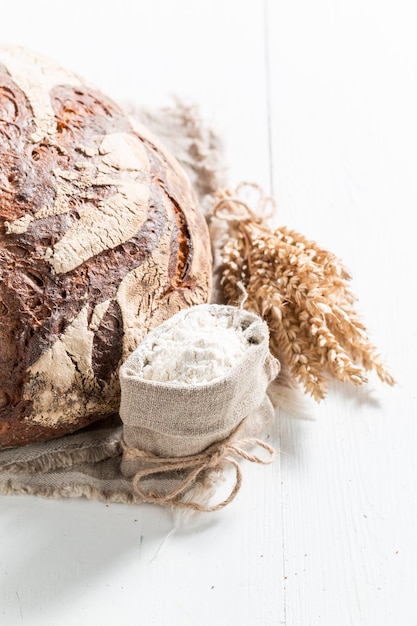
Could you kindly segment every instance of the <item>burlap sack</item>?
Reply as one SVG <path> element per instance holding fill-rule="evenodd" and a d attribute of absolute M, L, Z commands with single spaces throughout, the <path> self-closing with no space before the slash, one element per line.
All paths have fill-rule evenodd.
<path fill-rule="evenodd" d="M 163 382 L 144 379 L 142 375 L 143 357 L 140 347 L 130 355 L 120 369 L 121 395 L 120 415 L 123 422 L 124 452 L 121 467 L 122 473 L 133 480 L 135 490 L 146 501 L 185 506 L 198 509 L 208 508 L 196 502 L 184 505 L 182 497 L 199 477 L 200 481 L 212 470 L 221 471 L 231 458 L 240 456 L 261 463 L 270 462 L 273 449 L 255 438 L 273 416 L 273 408 L 266 393 L 269 383 L 278 375 L 279 363 L 270 355 L 268 326 L 256 315 L 230 306 L 212 304 L 197 306 L 180 312 L 147 334 L 147 342 L 161 336 L 178 323 L 191 323 L 193 317 L 205 309 L 215 318 L 227 318 L 236 332 L 242 331 L 248 345 L 242 356 L 225 375 L 212 381 L 194 384 Z M 266 460 L 244 452 L 244 448 L 255 444 L 260 445 L 271 454 Z M 241 481 L 237 470 L 237 483 Z"/>

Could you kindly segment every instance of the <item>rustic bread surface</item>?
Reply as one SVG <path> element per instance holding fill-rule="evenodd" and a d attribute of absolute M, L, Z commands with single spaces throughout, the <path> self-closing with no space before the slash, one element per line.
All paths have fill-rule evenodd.
<path fill-rule="evenodd" d="M 185 307 L 208 301 L 211 282 L 211 256 L 207 227 L 190 184 L 178 162 L 159 144 L 158 140 L 108 97 L 75 75 L 23 49 L 0 47 L 0 448 L 53 438 L 73 431 L 119 410 L 118 368 L 150 329 Z"/>

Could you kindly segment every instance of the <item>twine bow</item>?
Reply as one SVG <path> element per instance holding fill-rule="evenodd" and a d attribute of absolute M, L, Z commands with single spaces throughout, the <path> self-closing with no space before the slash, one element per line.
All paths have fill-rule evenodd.
<path fill-rule="evenodd" d="M 276 204 L 274 198 L 265 195 L 261 187 L 257 183 L 243 182 L 236 187 L 234 192 L 227 190 L 217 190 L 214 195 L 217 199 L 212 209 L 212 214 L 219 219 L 240 224 L 251 222 L 259 226 L 264 225 L 267 219 L 271 218 Z M 255 198 L 249 199 L 245 199 L 241 194 L 242 190 L 249 190 L 250 188 L 255 194 Z M 270 205 L 270 211 L 267 212 L 268 205 Z M 255 205 L 255 208 L 251 208 L 250 204 Z"/>
<path fill-rule="evenodd" d="M 223 441 L 212 444 L 201 453 L 182 457 L 170 457 L 164 458 L 143 450 L 130 447 L 123 443 L 123 447 L 125 458 L 144 462 L 149 466 L 138 471 L 133 478 L 133 487 L 136 494 L 145 502 L 169 505 L 178 508 L 204 512 L 211 512 L 216 511 L 226 506 L 235 498 L 241 487 L 242 481 L 242 473 L 237 458 L 264 465 L 271 464 L 276 455 L 274 448 L 265 442 L 253 437 L 233 440 L 236 430 Z M 233 488 L 228 497 L 216 505 L 206 506 L 194 501 L 187 502 L 183 498 L 188 489 L 193 486 L 204 472 L 211 470 L 219 471 L 229 464 L 235 469 L 235 479 Z M 157 474 L 169 474 L 173 472 L 180 472 L 184 470 L 192 470 L 184 476 L 176 476 L 180 481 L 178 486 L 168 493 L 146 492 L 141 487 L 141 482 L 145 479 Z M 263 459 L 245 450 L 243 446 L 259 446 L 269 453 L 269 458 Z"/>

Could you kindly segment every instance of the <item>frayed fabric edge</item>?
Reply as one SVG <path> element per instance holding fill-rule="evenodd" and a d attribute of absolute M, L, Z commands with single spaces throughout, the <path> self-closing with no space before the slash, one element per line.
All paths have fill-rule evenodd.
<path fill-rule="evenodd" d="M 135 496 L 132 491 L 130 481 L 117 479 L 115 481 L 117 484 L 113 486 L 111 481 L 105 481 L 105 484 L 100 484 L 99 480 L 90 480 L 90 485 L 82 482 L 85 477 L 81 474 L 75 475 L 73 479 L 67 478 L 64 484 L 59 485 L 37 484 L 33 484 L 33 475 L 18 476 L 5 472 L 0 478 L 0 494 L 5 495 L 32 495 L 49 499 L 66 498 L 84 498 L 98 501 L 106 504 L 111 503 L 136 504 L 140 502 Z"/>
<path fill-rule="evenodd" d="M 43 473 L 53 470 L 68 468 L 81 463 L 95 463 L 108 458 L 113 458 L 121 454 L 122 425 L 119 417 L 112 417 L 100 422 L 96 422 L 86 428 L 64 436 L 44 442 L 37 442 L 16 448 L 8 448 L 0 451 L 0 479 L 2 472 L 20 472 Z"/>

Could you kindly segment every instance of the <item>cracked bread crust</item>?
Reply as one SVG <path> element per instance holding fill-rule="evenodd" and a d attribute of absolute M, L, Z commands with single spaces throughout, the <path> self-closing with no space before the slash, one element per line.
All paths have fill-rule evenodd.
<path fill-rule="evenodd" d="M 118 368 L 149 330 L 183 308 L 208 301 L 211 284 L 211 254 L 207 227 L 188 179 L 175 159 L 143 128 L 110 99 L 78 77 L 20 48 L 0 48 L 0 449 L 61 436 L 118 411 L 119 399 Z"/>

